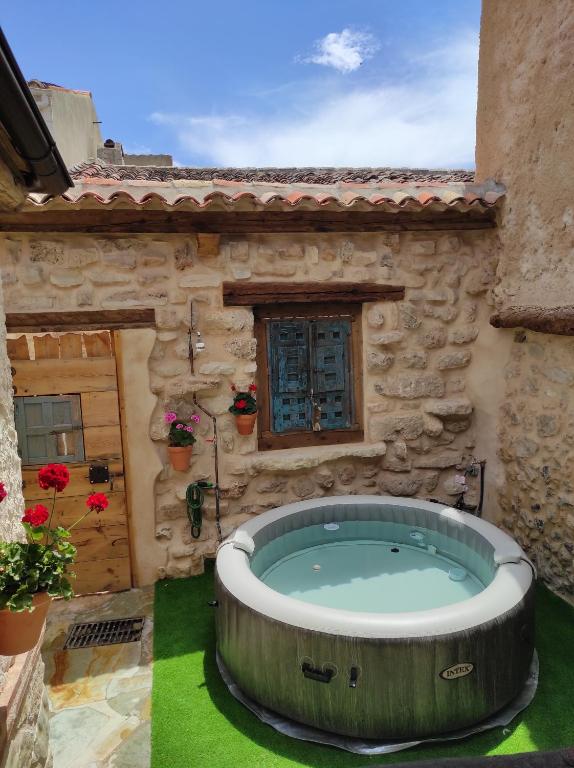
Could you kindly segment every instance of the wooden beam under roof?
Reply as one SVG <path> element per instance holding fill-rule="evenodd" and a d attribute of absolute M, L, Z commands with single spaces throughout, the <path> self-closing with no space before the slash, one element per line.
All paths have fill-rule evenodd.
<path fill-rule="evenodd" d="M 6 327 L 8 333 L 30 333 L 105 330 L 115 330 L 141 328 L 155 328 L 155 309 L 140 309 L 86 311 L 6 313 Z"/>
<path fill-rule="evenodd" d="M 298 303 L 338 302 L 351 303 L 382 301 L 401 301 L 405 294 L 405 286 L 395 286 L 375 283 L 325 282 L 223 282 L 223 306 L 253 306 Z"/>
<path fill-rule="evenodd" d="M 392 212 L 384 211 L 319 211 L 299 210 L 293 211 L 207 212 L 123 209 L 87 210 L 83 209 L 53 210 L 40 210 L 0 214 L 0 232 L 72 232 L 84 234 L 107 233 L 111 234 L 130 233 L 222 234 L 281 233 L 375 232 L 469 230 L 488 229 L 496 226 L 494 209 L 473 209 L 463 212 L 448 209 L 434 212 L 429 210 Z"/>

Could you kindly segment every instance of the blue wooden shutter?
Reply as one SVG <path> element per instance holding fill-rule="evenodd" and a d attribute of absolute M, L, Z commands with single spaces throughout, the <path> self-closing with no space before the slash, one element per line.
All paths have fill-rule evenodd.
<path fill-rule="evenodd" d="M 312 321 L 311 336 L 313 379 L 313 399 L 318 403 L 321 410 L 319 422 L 322 430 L 351 428 L 352 422 L 352 379 L 351 374 L 349 341 L 351 333 L 351 320 L 346 317 Z"/>
<path fill-rule="evenodd" d="M 15 397 L 15 421 L 17 430 L 19 451 L 23 465 L 43 464 L 50 462 L 80 462 L 84 460 L 84 453 L 80 401 L 79 395 L 58 396 Z"/>
<path fill-rule="evenodd" d="M 269 322 L 268 343 L 268 356 L 270 367 L 272 431 L 278 433 L 309 430 L 311 426 L 311 404 L 308 396 L 310 380 L 309 373 L 309 322 L 304 320 L 275 320 Z"/>

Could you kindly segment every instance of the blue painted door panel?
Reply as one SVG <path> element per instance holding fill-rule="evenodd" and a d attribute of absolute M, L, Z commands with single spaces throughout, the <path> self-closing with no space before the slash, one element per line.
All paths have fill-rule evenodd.
<path fill-rule="evenodd" d="M 308 398 L 309 378 L 309 330 L 307 321 L 295 320 L 278 320 L 270 323 L 268 340 L 271 382 L 272 431 L 279 433 L 295 431 L 306 431 L 310 422 L 310 414 L 311 404 Z"/>
<path fill-rule="evenodd" d="M 317 430 L 343 429 L 352 427 L 352 380 L 350 366 L 350 350 L 351 320 L 346 318 L 331 318 L 327 319 L 291 319 L 270 321 L 268 328 L 268 354 L 271 390 L 271 430 L 276 433 Z"/>
<path fill-rule="evenodd" d="M 343 429 L 351 427 L 351 382 L 349 360 L 349 340 L 351 332 L 351 320 L 343 318 L 312 321 L 312 345 L 314 362 L 313 381 L 314 398 L 320 409 L 319 422 L 321 429 Z"/>

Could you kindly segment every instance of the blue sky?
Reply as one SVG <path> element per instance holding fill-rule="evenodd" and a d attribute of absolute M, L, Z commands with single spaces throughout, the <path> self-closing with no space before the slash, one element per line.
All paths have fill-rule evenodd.
<path fill-rule="evenodd" d="M 474 160 L 474 129 L 480 0 L 333 0 L 255 0 L 207 2 L 179 0 L 102 3 L 66 0 L 30 0 L 3 6 L 0 21 L 26 77 L 92 91 L 104 136 L 122 141 L 127 152 L 168 152 L 183 165 L 365 165 L 423 167 L 472 167 Z"/>

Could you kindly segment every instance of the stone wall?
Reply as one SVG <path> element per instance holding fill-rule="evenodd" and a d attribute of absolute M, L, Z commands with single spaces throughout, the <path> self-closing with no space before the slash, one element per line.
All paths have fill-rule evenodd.
<path fill-rule="evenodd" d="M 557 0 L 506 0 L 483 0 L 480 53 L 476 159 L 478 180 L 492 177 L 506 186 L 507 194 L 499 215 L 497 258 L 499 265 L 493 294 L 497 308 L 518 305 L 558 306 L 571 305 L 574 288 L 573 250 L 574 192 L 574 110 L 571 97 L 574 68 L 571 52 L 574 41 L 574 6 Z M 496 388 L 502 392 L 499 422 L 499 454 L 505 469 L 499 500 L 505 526 L 514 533 L 533 558 L 546 581 L 567 596 L 574 592 L 572 464 L 572 444 L 574 440 L 574 343 L 570 338 L 510 330 L 496 332 L 497 346 L 506 345 L 511 352 L 506 364 L 502 359 Z"/>
<path fill-rule="evenodd" d="M 44 668 L 38 647 L 31 652 L 14 658 L 0 656 L 0 767 L 5 768 L 19 768 L 24 765 L 33 768 L 45 768 L 52 764 L 48 743 L 48 720 L 43 675 Z M 12 379 L 6 347 L 6 331 L 3 293 L 0 287 L 0 479 L 9 494 L 0 505 L 0 539 L 14 540 L 22 537 L 23 530 L 20 524 L 24 506 L 21 485 L 21 472 L 13 414 Z M 3 186 L 2 174 L 9 173 L 0 162 L 0 207 L 5 207 L 7 201 L 23 203 L 24 193 L 15 187 L 10 177 L 6 177 L 12 182 Z M 9 264 L 14 252 L 8 248 L 3 255 L 1 264 L 5 266 Z"/>
<path fill-rule="evenodd" d="M 145 371 L 134 365 L 128 374 L 133 377 L 149 376 L 149 387 L 157 399 L 148 397 L 140 409 L 135 388 L 130 402 L 140 424 L 148 422 L 148 436 L 127 424 L 130 441 L 152 440 L 161 463 L 159 472 L 144 465 L 155 477 L 155 506 L 150 515 L 140 497 L 131 526 L 136 551 L 146 548 L 144 584 L 160 576 L 181 576 L 202 570 L 204 556 L 214 554 L 216 543 L 213 498 L 207 500 L 204 530 L 198 542 L 191 539 L 184 503 L 186 486 L 194 479 L 213 477 L 210 421 L 203 418 L 189 473 L 176 473 L 168 466 L 163 411 L 175 408 L 183 417 L 193 411 L 192 394 L 218 417 L 224 535 L 252 515 L 292 500 L 344 493 L 383 493 L 451 499 L 458 493 L 456 466 L 476 451 L 492 445 L 492 434 L 482 434 L 475 403 L 484 408 L 479 392 L 488 348 L 476 341 L 487 328 L 488 294 L 496 270 L 492 231 L 423 234 L 254 236 L 240 239 L 221 238 L 218 254 L 200 257 L 195 239 L 178 236 L 103 237 L 79 236 L 10 236 L 1 246 L 13 256 L 3 275 L 9 311 L 64 310 L 155 306 L 158 330 Z M 407 286 L 405 301 L 363 305 L 363 374 L 365 439 L 364 443 L 258 452 L 256 436 L 239 437 L 228 409 L 231 381 L 241 386 L 257 379 L 253 314 L 250 309 L 222 307 L 222 280 L 338 281 L 376 281 Z M 194 327 L 200 330 L 207 349 L 196 358 L 193 374 L 188 357 L 188 335 L 192 304 Z"/>

